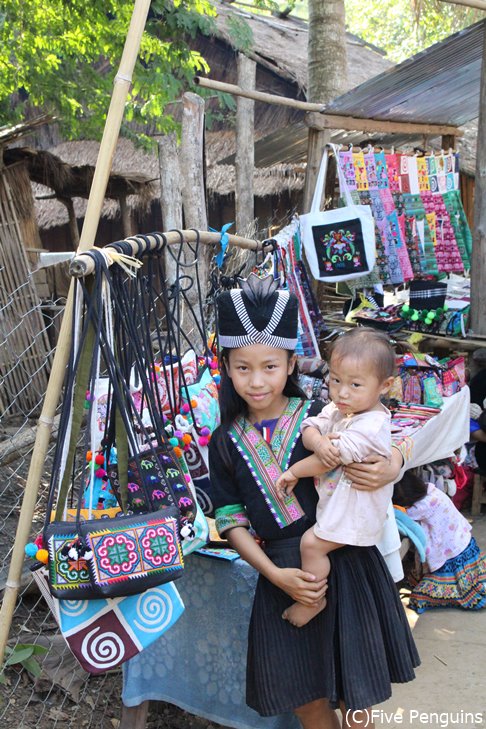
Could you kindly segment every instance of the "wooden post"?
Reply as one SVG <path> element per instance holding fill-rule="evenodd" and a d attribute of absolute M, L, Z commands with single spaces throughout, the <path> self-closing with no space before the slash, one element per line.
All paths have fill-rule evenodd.
<path fill-rule="evenodd" d="M 185 227 L 201 230 L 207 230 L 208 226 L 205 196 L 205 186 L 204 171 L 205 167 L 204 152 L 204 112 L 205 102 L 199 95 L 187 91 L 183 96 L 183 111 L 180 156 L 182 201 Z M 198 341 L 197 332 L 198 327 L 194 324 L 194 316 L 201 328 L 198 301 L 197 283 L 188 290 L 187 297 L 192 308 L 192 312 L 183 303 L 181 326 L 184 321 L 184 329 L 188 335 L 194 332 L 196 342 Z M 209 247 L 201 246 L 198 257 L 197 272 L 203 300 L 205 300 L 209 279 L 210 263 L 212 251 Z M 190 250 L 186 250 L 184 255 L 186 265 L 195 262 Z M 196 267 L 184 269 L 184 273 L 195 278 Z"/>
<path fill-rule="evenodd" d="M 184 212 L 185 227 L 207 230 L 208 226 L 207 217 L 205 195 L 204 168 L 204 100 L 196 94 L 187 91 L 183 96 L 183 111 L 180 158 L 182 177 L 182 200 Z"/>
<path fill-rule="evenodd" d="M 455 147 L 455 137 L 452 135 L 442 135 L 441 140 L 441 145 L 442 149 L 446 152 L 450 149 L 454 149 Z"/>
<path fill-rule="evenodd" d="M 72 247 L 75 251 L 78 247 L 80 238 L 79 235 L 77 220 L 74 208 L 74 204 L 72 198 L 66 197 L 59 197 L 58 199 L 64 204 L 68 212 L 69 220 L 69 229 L 72 245 Z"/>
<path fill-rule="evenodd" d="M 70 288 L 43 406 L 38 423 L 38 428 L 24 493 L 0 615 L 0 665 L 2 664 L 16 602 L 25 555 L 24 548 L 29 538 L 41 476 L 45 467 L 45 460 L 67 365 L 71 343 L 74 288 L 73 283 Z M 131 80 L 150 6 L 150 0 L 135 0 L 134 7 L 122 56 L 115 80 L 113 93 L 106 120 L 79 245 L 78 252 L 87 250 L 94 245 L 102 207 Z"/>
<path fill-rule="evenodd" d="M 126 195 L 119 196 L 119 202 L 122 224 L 122 228 L 124 237 L 127 238 L 131 236 L 136 232 L 134 229 L 131 213 L 129 208 L 127 204 L 127 199 Z"/>
<path fill-rule="evenodd" d="M 484 30 L 479 112 L 476 165 L 475 189 L 474 224 L 471 266 L 470 272 L 471 280 L 471 318 L 470 323 L 473 335 L 486 335 L 486 26 Z"/>
<path fill-rule="evenodd" d="M 149 705 L 149 701 L 144 701 L 139 705 L 132 707 L 127 707 L 123 706 L 121 720 L 119 725 L 119 729 L 145 729 L 148 715 Z"/>
<path fill-rule="evenodd" d="M 181 229 L 183 224 L 182 217 L 182 201 L 180 168 L 176 134 L 172 133 L 161 137 L 158 141 L 158 148 L 160 183 L 160 203 L 162 219 L 162 230 Z M 165 272 L 168 284 L 174 283 L 176 276 L 176 263 L 166 250 L 165 259 Z"/>
<path fill-rule="evenodd" d="M 254 195 L 253 188 L 254 166 L 254 101 L 241 97 L 237 97 L 236 132 L 236 158 L 235 162 L 236 184 L 235 197 L 236 219 L 236 233 L 244 235 L 253 234 L 254 222 Z M 237 60 L 238 74 L 238 86 L 243 89 L 255 90 L 256 68 L 256 62 L 240 53 Z"/>

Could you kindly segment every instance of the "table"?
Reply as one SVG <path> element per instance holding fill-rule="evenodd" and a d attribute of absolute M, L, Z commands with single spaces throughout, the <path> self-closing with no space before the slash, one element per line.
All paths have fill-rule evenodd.
<path fill-rule="evenodd" d="M 297 729 L 299 723 L 292 714 L 271 718 L 263 718 L 244 704 L 247 630 L 257 575 L 254 569 L 241 559 L 231 562 L 192 554 L 187 560 L 184 577 L 176 583 L 187 610 L 169 632 L 142 653 L 124 664 L 123 702 L 126 707 L 135 707 L 149 700 L 166 701 L 195 714 L 235 729 Z M 441 412 L 411 436 L 412 446 L 407 468 L 421 465 L 450 456 L 469 439 L 469 391 L 467 387 L 445 401 Z M 388 517 L 384 536 L 379 546 L 396 581 L 403 576 L 400 554 L 401 541 L 390 504 L 391 513 Z"/>
<path fill-rule="evenodd" d="M 245 704 L 245 697 L 247 632 L 257 575 L 256 571 L 241 558 L 231 562 L 220 559 L 201 556 L 195 553 L 187 557 L 184 577 L 176 583 L 185 606 L 185 611 L 177 623 L 163 636 L 151 646 L 123 665 L 123 704 L 128 707 L 137 706 L 148 700 L 166 701 L 192 713 L 235 729 L 296 729 L 301 725 L 292 714 L 269 718 L 262 718 Z"/>

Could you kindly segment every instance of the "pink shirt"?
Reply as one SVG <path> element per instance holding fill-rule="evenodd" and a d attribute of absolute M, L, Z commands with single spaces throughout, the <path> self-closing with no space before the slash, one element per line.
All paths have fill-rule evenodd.
<path fill-rule="evenodd" d="M 426 534 L 427 539 L 426 556 L 429 567 L 432 572 L 440 568 L 448 560 L 459 555 L 469 544 L 471 537 L 471 526 L 462 514 L 457 510 L 449 496 L 429 482 L 426 496 L 407 509 L 407 514 L 414 520 L 420 523 Z"/>

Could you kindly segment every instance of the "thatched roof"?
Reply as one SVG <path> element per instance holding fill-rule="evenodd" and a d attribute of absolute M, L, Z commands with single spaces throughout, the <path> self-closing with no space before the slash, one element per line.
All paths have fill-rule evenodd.
<path fill-rule="evenodd" d="M 277 76 L 297 85 L 300 90 L 305 91 L 307 87 L 307 56 L 308 22 L 291 15 L 283 18 L 261 14 L 254 14 L 246 10 L 228 3 L 212 2 L 218 14 L 216 20 L 216 35 L 234 50 L 234 40 L 231 33 L 231 25 L 235 18 L 246 22 L 251 30 L 252 38 L 251 49 L 244 53 L 254 59 L 261 66 L 271 71 Z M 391 67 L 393 63 L 386 59 L 383 52 L 354 35 L 346 32 L 346 46 L 348 62 L 348 71 L 344 86 L 348 90 Z M 211 66 L 211 76 L 220 78 L 220 73 L 215 74 L 211 61 L 211 49 L 206 42 L 201 50 Z M 236 73 L 236 64 L 230 64 L 227 75 Z"/>
<path fill-rule="evenodd" d="M 228 3 L 212 2 L 217 12 L 211 36 L 204 36 L 199 33 L 189 44 L 204 56 L 210 67 L 209 77 L 228 83 L 237 83 L 236 45 L 230 29 L 238 22 L 246 22 L 252 37 L 251 48 L 243 50 L 245 54 L 257 62 L 256 75 L 256 88 L 261 91 L 296 99 L 305 100 L 307 83 L 307 57 L 308 23 L 291 15 L 284 18 L 252 13 Z M 389 68 L 393 65 L 380 51 L 351 34 L 346 33 L 346 44 L 348 61 L 347 76 L 343 84 L 346 90 Z M 286 126 L 302 118 L 302 113 L 289 108 L 255 102 L 254 124 L 257 135 Z M 216 101 L 207 101 L 208 109 L 216 108 Z M 220 126 L 224 129 L 224 120 Z"/>
<path fill-rule="evenodd" d="M 152 200 L 160 199 L 160 189 L 157 153 L 149 153 L 135 145 L 127 139 L 121 138 L 118 142 L 113 162 L 112 177 L 132 180 L 142 169 L 147 183 L 143 195 L 128 195 L 127 200 L 128 207 L 133 210 L 146 208 Z M 233 165 L 216 165 L 217 160 L 235 152 L 235 135 L 231 132 L 206 134 L 207 170 L 207 191 L 209 197 L 233 194 L 235 189 L 235 173 Z M 304 177 L 302 166 L 288 165 L 276 165 L 271 168 L 256 168 L 254 174 L 255 197 L 262 197 L 280 194 L 285 191 L 295 191 L 303 189 Z M 33 183 L 37 221 L 40 228 L 45 229 L 63 225 L 68 222 L 68 212 L 64 204 L 53 197 L 53 190 L 38 183 Z M 95 165 L 100 143 L 90 141 L 64 142 L 50 151 L 67 166 L 71 164 L 76 168 Z M 101 215 L 110 221 L 120 215 L 118 202 L 114 199 L 105 199 Z M 73 197 L 76 218 L 83 218 L 86 211 L 87 202 L 85 198 Z"/>
<path fill-rule="evenodd" d="M 61 199 L 73 199 L 76 216 L 83 217 L 87 206 L 87 201 L 93 178 L 99 147 L 98 142 L 74 142 L 62 144 L 48 151 L 33 149 L 26 147 L 12 147 L 3 150 L 3 162 L 8 166 L 22 162 L 27 168 L 36 200 L 36 215 L 39 227 L 47 228 L 68 223 L 68 212 Z M 151 177 L 152 173 L 158 176 L 157 161 L 135 149 L 128 140 L 120 139 L 108 183 L 102 215 L 110 219 L 118 215 L 120 197 L 126 197 L 130 207 L 144 209 L 149 205 L 154 195 Z M 148 160 L 154 169 L 149 171 Z"/>

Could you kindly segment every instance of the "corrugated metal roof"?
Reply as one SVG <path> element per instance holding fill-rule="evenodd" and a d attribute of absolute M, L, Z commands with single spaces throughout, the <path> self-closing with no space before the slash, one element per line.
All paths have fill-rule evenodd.
<path fill-rule="evenodd" d="M 331 102 L 325 109 L 330 113 L 383 120 L 411 121 L 423 123 L 461 125 L 476 118 L 479 112 L 479 91 L 484 30 L 486 21 L 481 21 L 434 45 L 400 64 L 369 80 Z"/>
<path fill-rule="evenodd" d="M 480 77 L 485 20 L 465 29 L 356 87 L 327 105 L 326 111 L 336 114 L 362 118 L 460 126 L 478 117 L 479 109 Z M 303 121 L 278 130 L 260 139 L 255 145 L 255 165 L 265 167 L 280 163 L 296 163 L 305 160 L 307 155 L 307 128 Z M 358 145 L 365 140 L 372 140 L 375 144 L 385 146 L 421 146 L 425 141 L 412 134 L 369 133 L 335 130 L 332 135 L 332 142 Z"/>

